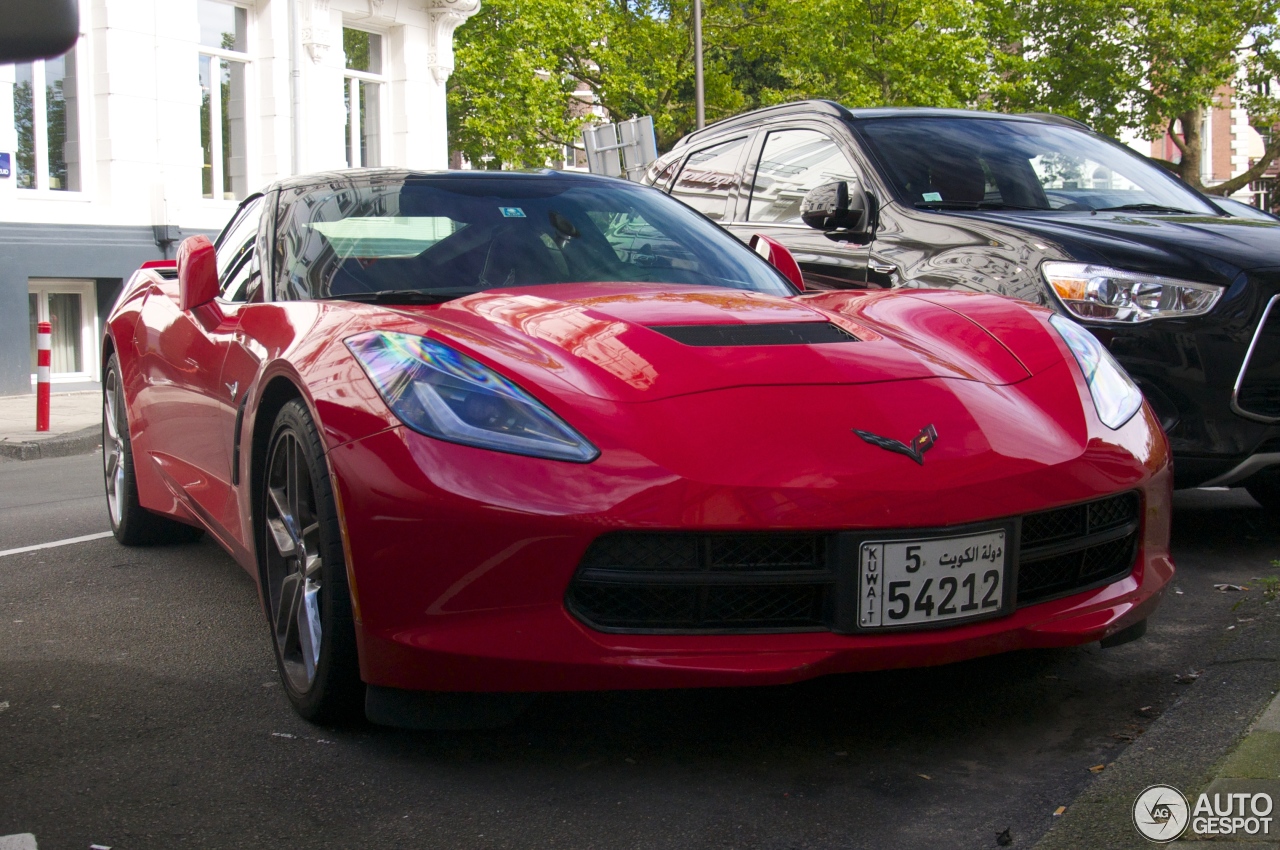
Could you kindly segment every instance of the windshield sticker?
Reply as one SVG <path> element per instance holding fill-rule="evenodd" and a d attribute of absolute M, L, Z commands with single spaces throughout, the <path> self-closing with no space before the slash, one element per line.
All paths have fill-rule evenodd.
<path fill-rule="evenodd" d="M 527 218 L 522 208 L 516 207 L 499 207 L 502 216 L 510 218 Z"/>
<path fill-rule="evenodd" d="M 923 200 L 927 202 L 938 202 L 943 200 L 942 195 L 936 192 L 927 192 L 922 194 Z"/>

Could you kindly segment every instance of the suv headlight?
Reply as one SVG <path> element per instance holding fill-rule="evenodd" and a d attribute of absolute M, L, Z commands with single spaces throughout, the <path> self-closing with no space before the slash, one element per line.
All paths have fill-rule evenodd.
<path fill-rule="evenodd" d="M 1071 350 L 1085 377 L 1099 418 L 1105 425 L 1114 430 L 1125 424 L 1142 405 L 1143 395 L 1132 379 L 1092 333 L 1063 316 L 1053 315 L 1049 320 Z"/>
<path fill-rule="evenodd" d="M 401 421 L 413 430 L 445 441 L 516 454 L 586 463 L 596 458 L 600 451 L 550 410 L 512 382 L 487 367 L 445 345 L 420 336 L 380 331 L 353 336 L 344 342 L 368 374 L 384 401 Z"/>
<path fill-rule="evenodd" d="M 1161 318 L 1197 316 L 1209 312 L 1223 293 L 1221 287 L 1096 265 L 1064 262 L 1044 262 L 1041 273 L 1071 314 L 1093 321 L 1135 323 Z"/>

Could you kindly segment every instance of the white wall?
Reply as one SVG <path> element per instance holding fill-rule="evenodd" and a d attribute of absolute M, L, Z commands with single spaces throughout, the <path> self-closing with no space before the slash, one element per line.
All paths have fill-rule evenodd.
<path fill-rule="evenodd" d="M 201 197 L 200 90 L 197 71 L 199 34 L 196 0 L 81 0 L 81 38 L 77 46 L 82 191 L 17 190 L 15 178 L 0 179 L 0 221 L 104 225 L 172 224 L 188 229 L 218 229 L 227 219 L 237 202 Z M 385 165 L 427 169 L 448 167 L 444 86 L 452 66 L 452 30 L 479 9 L 479 0 L 250 0 L 238 4 L 248 9 L 248 79 L 246 143 L 248 183 L 252 189 L 291 174 L 345 167 L 345 134 L 343 26 L 364 29 L 384 36 L 380 162 Z M 13 116 L 14 67 L 0 65 L 0 151 L 16 155 L 17 139 Z M 295 64 L 299 73 L 298 154 L 296 164 L 292 72 Z"/>

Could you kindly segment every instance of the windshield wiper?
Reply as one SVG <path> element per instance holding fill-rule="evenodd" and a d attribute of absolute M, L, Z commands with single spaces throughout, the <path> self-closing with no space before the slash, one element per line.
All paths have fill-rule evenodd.
<path fill-rule="evenodd" d="M 1157 204 L 1145 203 L 1136 203 L 1110 207 L 1096 208 L 1092 212 L 1113 211 L 1125 211 L 1182 214 L 1194 214 L 1193 211 L 1184 209 Z"/>
<path fill-rule="evenodd" d="M 341 300 L 362 303 L 385 304 L 441 304 L 479 291 L 472 289 L 453 288 L 452 289 L 419 290 L 409 289 L 381 290 L 370 292 L 362 292 L 328 296 L 318 300 Z"/>
<path fill-rule="evenodd" d="M 913 205 L 919 209 L 962 210 L 1014 210 L 1045 211 L 1049 208 L 1017 205 L 1000 202 L 988 201 L 977 202 L 957 201 L 943 201 L 923 201 L 917 202 Z"/>

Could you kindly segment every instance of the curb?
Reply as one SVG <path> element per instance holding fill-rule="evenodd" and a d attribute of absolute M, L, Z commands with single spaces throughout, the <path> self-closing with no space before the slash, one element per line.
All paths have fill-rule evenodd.
<path fill-rule="evenodd" d="M 18 460 L 32 460 L 86 454 L 95 451 L 101 444 L 101 426 L 94 425 L 80 430 L 42 440 L 35 440 L 19 442 L 8 442 L 0 441 L 0 456 Z"/>
<path fill-rule="evenodd" d="M 1273 604 L 1248 628 L 1234 633 L 1237 637 L 1220 645 L 1204 674 L 1139 739 L 1132 744 L 1069 805 L 1067 811 L 1035 845 L 1035 850 L 1079 850 L 1083 848 L 1150 848 L 1159 846 L 1141 837 L 1132 824 L 1132 804 L 1143 789 L 1157 783 L 1173 785 L 1189 797 L 1209 787 L 1236 764 L 1251 764 L 1257 756 L 1265 759 L 1270 736 L 1257 734 L 1268 731 L 1259 716 L 1280 723 L 1280 700 L 1274 697 L 1280 685 L 1280 613 Z M 1205 846 L 1256 850 L 1280 849 L 1274 839 L 1261 843 L 1218 839 Z M 1184 838 L 1173 846 L 1192 843 Z"/>

